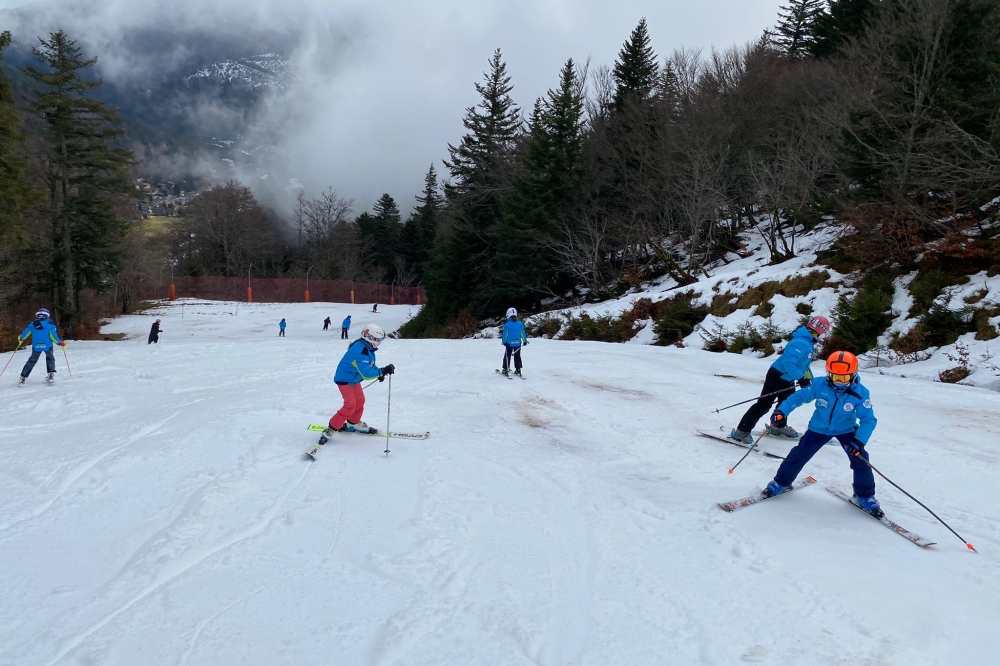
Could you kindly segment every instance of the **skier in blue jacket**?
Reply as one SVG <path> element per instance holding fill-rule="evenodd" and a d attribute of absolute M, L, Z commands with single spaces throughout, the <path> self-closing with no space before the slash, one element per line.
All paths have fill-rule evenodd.
<path fill-rule="evenodd" d="M 285 335 L 285 331 L 287 324 L 286 325 L 286 321 L 283 317 L 279 323 L 279 337 L 284 337 Z"/>
<path fill-rule="evenodd" d="M 378 431 L 360 420 L 364 412 L 365 398 L 361 382 L 377 379 L 384 382 L 385 376 L 394 374 L 394 364 L 379 368 L 376 364 L 375 352 L 385 337 L 385 331 L 376 324 L 369 324 L 362 333 L 361 337 L 352 343 L 338 365 L 334 377 L 334 381 L 340 391 L 344 401 L 342 408 L 330 419 L 318 442 L 319 446 L 325 445 L 335 432 L 357 432 L 374 434 Z"/>
<path fill-rule="evenodd" d="M 796 381 L 801 388 L 809 386 L 813 377 L 810 369 L 816 341 L 830 330 L 830 321 L 824 316 L 815 316 L 810 318 L 806 324 L 797 329 L 779 357 L 770 367 L 766 375 L 760 398 L 750 406 L 735 429 L 731 431 L 730 438 L 748 444 L 753 444 L 752 430 L 772 406 L 776 400 L 780 402 L 795 392 Z M 799 433 L 786 424 L 780 428 L 772 425 L 768 427 L 770 434 L 794 438 L 799 438 Z"/>
<path fill-rule="evenodd" d="M 65 347 L 66 343 L 58 336 L 57 329 L 50 319 L 50 314 L 47 309 L 43 308 L 36 312 L 36 319 L 28 325 L 18 337 L 19 344 L 30 336 L 32 340 L 32 353 L 23 368 L 20 377 L 19 384 L 23 385 L 33 369 L 42 353 L 45 353 L 47 372 L 46 381 L 53 382 L 56 370 L 53 349 L 53 345 L 57 344 L 61 347 Z"/>
<path fill-rule="evenodd" d="M 872 470 L 866 463 L 870 457 L 865 447 L 877 424 L 868 390 L 862 385 L 858 376 L 858 360 L 852 352 L 836 351 L 826 361 L 827 377 L 785 398 L 772 415 L 771 423 L 780 428 L 786 424 L 788 414 L 805 403 L 815 401 L 815 409 L 806 432 L 779 467 L 775 476 L 762 493 L 766 497 L 785 492 L 809 460 L 832 438 L 836 438 L 849 456 L 851 467 L 854 473 L 853 502 L 877 518 L 884 515 L 875 496 L 875 482 Z"/>
<path fill-rule="evenodd" d="M 513 356 L 514 362 L 514 374 L 520 377 L 522 368 L 521 347 L 528 344 L 525 327 L 518 319 L 516 309 L 512 307 L 506 311 L 507 320 L 502 329 L 502 342 L 505 347 L 502 375 L 509 376 L 510 361 Z"/>
<path fill-rule="evenodd" d="M 342 321 L 342 330 L 341 339 L 349 339 L 349 329 L 351 325 L 351 316 L 349 315 Z"/>

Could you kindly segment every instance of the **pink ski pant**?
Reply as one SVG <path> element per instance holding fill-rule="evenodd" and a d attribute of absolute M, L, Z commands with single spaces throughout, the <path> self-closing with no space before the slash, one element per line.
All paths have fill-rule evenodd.
<path fill-rule="evenodd" d="M 329 424 L 334 430 L 338 430 L 343 426 L 345 421 L 350 421 L 352 424 L 361 421 L 364 409 L 365 401 L 365 397 L 362 386 L 359 382 L 353 385 L 338 385 L 344 401 L 343 407 L 330 419 Z"/>

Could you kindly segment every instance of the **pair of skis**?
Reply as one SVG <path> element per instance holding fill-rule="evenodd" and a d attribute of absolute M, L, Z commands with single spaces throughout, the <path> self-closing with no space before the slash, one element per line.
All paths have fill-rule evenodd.
<path fill-rule="evenodd" d="M 898 534 L 912 543 L 920 547 L 927 547 L 936 543 L 911 532 L 884 516 L 878 518 L 862 507 L 841 490 L 829 485 L 826 490 L 833 495 L 844 501 L 865 514 L 880 524 Z M 754 504 L 815 484 L 817 479 L 808 476 L 803 479 L 796 481 L 785 491 L 777 495 L 765 496 L 760 493 L 733 501 L 720 503 L 717 505 L 723 510 L 730 513 Z"/>
<path fill-rule="evenodd" d="M 388 437 L 397 439 L 424 440 L 429 438 L 430 432 L 418 433 L 389 432 Z M 387 437 L 386 433 L 372 429 L 372 431 L 363 432 L 357 431 L 343 432 L 339 430 L 337 434 Z M 305 454 L 311 459 L 316 460 L 317 456 L 324 446 L 317 443 Z M 320 424 L 312 424 L 308 426 L 308 431 L 314 431 L 321 432 L 328 427 Z"/>
<path fill-rule="evenodd" d="M 526 379 L 523 375 L 513 372 L 509 372 L 505 373 L 499 369 L 495 369 L 496 374 L 500 375 L 512 380 L 515 376 L 521 379 Z"/>

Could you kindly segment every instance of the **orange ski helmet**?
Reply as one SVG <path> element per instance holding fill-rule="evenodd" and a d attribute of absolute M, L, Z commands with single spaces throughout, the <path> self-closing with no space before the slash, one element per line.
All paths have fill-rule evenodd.
<path fill-rule="evenodd" d="M 836 386 L 845 387 L 851 385 L 857 376 L 858 370 L 858 361 L 856 356 L 852 353 L 848 351 L 837 351 L 828 357 L 826 364 L 827 375 L 830 382 Z"/>

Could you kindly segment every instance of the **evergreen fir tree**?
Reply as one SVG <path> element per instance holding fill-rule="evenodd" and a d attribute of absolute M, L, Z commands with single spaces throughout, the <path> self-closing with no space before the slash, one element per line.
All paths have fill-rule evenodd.
<path fill-rule="evenodd" d="M 877 0 L 829 0 L 827 10 L 816 15 L 813 27 L 813 42 L 808 49 L 815 57 L 827 57 L 835 55 L 851 39 L 862 35 L 878 9 Z"/>
<path fill-rule="evenodd" d="M 369 250 L 369 268 L 373 268 L 381 279 L 390 282 L 396 278 L 395 258 L 400 250 L 400 238 L 402 230 L 400 211 L 394 199 L 386 192 L 374 204 L 372 214 L 365 213 L 358 217 L 356 223 Z"/>
<path fill-rule="evenodd" d="M 616 83 L 615 106 L 620 109 L 630 97 L 646 99 L 652 94 L 657 82 L 659 69 L 656 55 L 652 49 L 646 19 L 642 18 L 620 51 L 613 70 L 613 76 Z"/>
<path fill-rule="evenodd" d="M 779 9 L 779 20 L 776 26 L 773 41 L 785 54 L 791 57 L 801 57 L 807 55 L 815 42 L 814 28 L 817 17 L 822 11 L 824 6 L 823 0 L 791 0 Z"/>
<path fill-rule="evenodd" d="M 25 179 L 27 159 L 23 151 L 24 138 L 22 121 L 17 111 L 13 87 L 4 70 L 3 51 L 11 44 L 11 32 L 5 31 L 0 34 L 0 203 L 0 238 L 4 238 L 8 232 L 19 226 L 29 192 Z"/>
<path fill-rule="evenodd" d="M 464 309 L 483 315 L 490 307 L 496 246 L 496 230 L 504 215 L 504 207 L 509 184 L 509 172 L 516 141 L 522 130 L 520 111 L 510 95 L 513 87 L 499 48 L 491 59 L 485 82 L 475 85 L 481 101 L 475 106 L 467 109 L 463 123 L 467 131 L 458 147 L 449 144 L 450 159 L 446 163 L 453 180 L 444 187 L 451 224 L 450 234 L 436 244 L 426 275 L 429 302 L 422 315 L 442 320 Z"/>
<path fill-rule="evenodd" d="M 48 191 L 47 215 L 51 228 L 51 262 L 46 274 L 61 323 L 71 337 L 81 314 L 80 294 L 86 288 L 102 290 L 109 275 L 113 274 L 118 258 L 115 247 L 127 230 L 127 223 L 115 213 L 115 201 L 133 190 L 127 173 L 134 160 L 132 152 L 114 145 L 124 134 L 117 111 L 92 96 L 102 87 L 102 80 L 85 78 L 87 71 L 97 63 L 96 57 L 85 61 L 80 48 L 62 30 L 51 34 L 49 40 L 41 39 L 33 52 L 42 67 L 26 66 L 23 72 L 38 85 L 32 107 L 44 123 L 43 138 L 45 145 L 45 179 Z"/>
<path fill-rule="evenodd" d="M 432 163 L 425 177 L 425 184 L 422 193 L 416 197 L 418 204 L 405 225 L 402 236 L 402 252 L 408 266 L 413 272 L 414 282 L 421 283 L 424 273 L 425 267 L 430 258 L 430 253 L 434 244 L 443 203 L 439 190 L 436 171 Z"/>
<path fill-rule="evenodd" d="M 583 168 L 584 144 L 584 101 L 578 81 L 575 63 L 570 58 L 561 69 L 559 86 L 535 104 L 523 153 L 524 172 L 515 182 L 513 198 L 503 225 L 498 234 L 498 273 L 497 298 L 530 307 L 537 304 L 546 287 L 553 288 L 558 279 L 559 265 L 550 243 L 558 233 L 557 222 L 573 215 L 577 207 Z"/>

